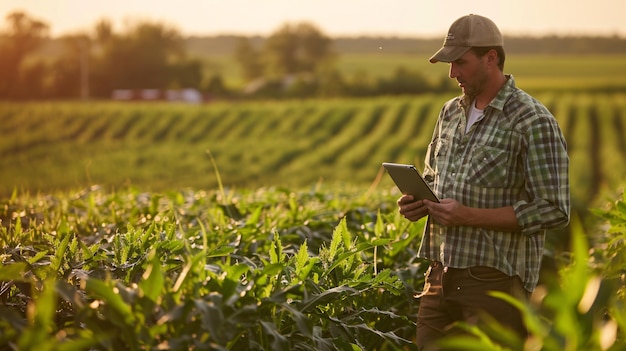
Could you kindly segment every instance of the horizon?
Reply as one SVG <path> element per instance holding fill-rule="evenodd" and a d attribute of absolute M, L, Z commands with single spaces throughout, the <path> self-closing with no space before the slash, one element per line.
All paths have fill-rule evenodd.
<path fill-rule="evenodd" d="M 145 22 L 157 22 L 176 29 L 183 37 L 220 36 L 224 35 L 267 36 L 286 24 L 307 22 L 317 27 L 326 35 L 333 38 L 351 37 L 442 38 L 450 24 L 457 18 L 469 13 L 476 13 L 491 18 L 499 27 L 503 35 L 513 37 L 541 37 L 550 36 L 573 37 L 581 36 L 604 37 L 626 37 L 626 24 L 621 17 L 626 11 L 626 3 L 619 0 L 596 0 L 592 5 L 562 0 L 528 0 L 522 3 L 502 1 L 475 0 L 472 4 L 462 0 L 450 0 L 443 3 L 420 3 L 413 0 L 390 0 L 383 4 L 377 0 L 264 0 L 179 0 L 175 3 L 163 1 L 137 0 L 130 2 L 123 0 L 111 0 L 105 3 L 94 3 L 82 0 L 21 0 L 19 5 L 9 4 L 13 0 L 0 0 L 0 13 L 3 17 L 2 29 L 6 28 L 6 15 L 16 11 L 22 11 L 32 18 L 48 24 L 51 38 L 92 31 L 98 21 L 104 19 L 110 20 L 116 32 L 132 23 Z"/>

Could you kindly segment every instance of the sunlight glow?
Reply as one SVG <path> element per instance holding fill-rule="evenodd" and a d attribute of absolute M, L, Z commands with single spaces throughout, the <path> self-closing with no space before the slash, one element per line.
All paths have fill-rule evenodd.
<path fill-rule="evenodd" d="M 105 18 L 122 27 L 129 21 L 158 21 L 176 27 L 185 35 L 251 34 L 268 35 L 286 22 L 311 22 L 331 36 L 379 35 L 414 36 L 441 36 L 456 18 L 469 13 L 476 13 L 492 18 L 505 33 L 536 35 L 549 34 L 567 35 L 576 34 L 626 35 L 626 23 L 621 17 L 626 11 L 626 2 L 619 0 L 597 0 L 592 3 L 586 2 L 531 0 L 522 2 L 477 0 L 470 2 L 462 0 L 451 0 L 443 2 L 431 2 L 408 0 L 391 0 L 383 2 L 375 0 L 179 0 L 174 2 L 159 0 L 113 0 L 102 2 L 75 0 L 20 0 L 17 6 L 13 0 L 0 0 L 0 13 L 3 17 L 18 9 L 49 24 L 53 36 L 91 30 L 97 21 Z"/>

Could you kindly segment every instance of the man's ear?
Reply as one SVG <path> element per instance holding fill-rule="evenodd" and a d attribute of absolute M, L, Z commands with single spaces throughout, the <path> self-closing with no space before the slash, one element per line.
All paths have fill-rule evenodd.
<path fill-rule="evenodd" d="M 487 59 L 489 64 L 494 66 L 498 66 L 499 62 L 500 59 L 496 50 L 494 49 L 492 49 L 488 51 L 487 55 Z"/>

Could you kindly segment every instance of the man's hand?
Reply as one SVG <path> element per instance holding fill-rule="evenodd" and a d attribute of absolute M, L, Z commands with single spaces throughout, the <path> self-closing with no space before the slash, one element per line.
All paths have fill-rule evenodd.
<path fill-rule="evenodd" d="M 439 203 L 428 200 L 416 200 L 410 195 L 404 195 L 397 200 L 399 208 L 399 212 L 406 218 L 411 221 L 416 221 L 425 216 L 430 214 L 431 219 L 440 224 L 446 226 L 470 226 L 503 231 L 517 231 L 521 230 L 512 206 L 491 209 L 473 208 L 463 205 L 456 200 L 448 198 L 442 199 Z"/>
<path fill-rule="evenodd" d="M 428 215 L 428 209 L 424 204 L 424 200 L 415 200 L 412 195 L 404 195 L 397 200 L 399 208 L 399 212 L 406 218 L 411 221 L 416 221 L 425 216 Z"/>
<path fill-rule="evenodd" d="M 404 217 L 412 221 L 416 221 L 425 216 L 429 215 L 437 222 L 443 225 L 449 226 L 458 225 L 461 223 L 460 213 L 458 211 L 462 206 L 458 201 L 451 199 L 444 199 L 439 203 L 433 202 L 429 200 L 415 200 L 412 195 L 404 195 L 397 200 L 399 211 Z"/>
<path fill-rule="evenodd" d="M 428 210 L 428 212 L 433 220 L 445 226 L 455 226 L 467 224 L 466 212 L 466 207 L 462 205 L 457 201 L 453 199 L 446 198 L 441 200 L 439 203 L 428 200 L 423 201 L 424 205 Z"/>
<path fill-rule="evenodd" d="M 447 198 L 442 200 L 438 203 L 427 200 L 423 201 L 424 207 L 427 207 L 427 212 L 435 222 L 445 226 L 470 226 L 502 231 L 520 231 L 521 229 L 518 223 L 516 215 L 512 206 L 497 208 L 474 208 L 463 205 L 454 199 Z"/>

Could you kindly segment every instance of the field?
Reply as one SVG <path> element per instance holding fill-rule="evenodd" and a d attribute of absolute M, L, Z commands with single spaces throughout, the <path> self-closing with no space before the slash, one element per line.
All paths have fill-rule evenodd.
<path fill-rule="evenodd" d="M 412 296 L 421 289 L 426 264 L 415 257 L 424 222 L 410 223 L 398 214 L 395 203 L 398 193 L 379 165 L 384 161 L 415 163 L 420 169 L 439 108 L 451 95 L 423 95 L 356 99 L 216 102 L 203 105 L 152 103 L 71 102 L 0 103 L 0 350 L 414 350 L 415 318 L 419 302 Z M 568 232 L 550 233 L 541 282 L 530 306 L 522 306 L 532 335 L 525 346 L 498 328 L 471 331 L 482 338 L 470 341 L 475 350 L 503 350 L 495 342 L 505 343 L 507 350 L 625 350 L 626 192 L 626 93 L 625 60 L 611 57 L 570 58 L 570 64 L 546 57 L 520 58 L 509 60 L 519 85 L 535 92 L 556 116 L 568 142 L 571 168 L 573 218 Z M 347 68 L 370 67 L 372 76 L 386 75 L 396 65 L 414 59 L 400 54 L 386 61 L 376 57 L 345 57 Z M 425 65 L 434 79 L 448 70 L 446 65 Z M 448 343 L 467 350 L 468 340 L 451 338 Z"/>
<path fill-rule="evenodd" d="M 413 97 L 384 97 L 367 99 L 311 100 L 301 101 L 218 103 L 199 106 L 168 104 L 57 103 L 3 104 L 0 116 L 1 133 L 12 137 L 0 139 L 0 167 L 4 170 L 0 176 L 0 194 L 8 197 L 15 189 L 20 193 L 44 193 L 79 189 L 99 184 L 110 190 L 131 186 L 153 191 L 188 188 L 213 189 L 218 185 L 218 175 L 226 188 L 260 188 L 283 187 L 299 189 L 321 182 L 327 185 L 365 189 L 375 184 L 385 191 L 394 187 L 386 176 L 381 178 L 381 161 L 415 163 L 420 169 L 439 108 L 448 96 L 425 95 Z M 553 111 L 561 126 L 569 146 L 573 205 L 576 210 L 584 211 L 597 200 L 603 200 L 622 185 L 626 177 L 626 95 L 622 93 L 576 93 L 556 92 L 537 95 Z"/>
<path fill-rule="evenodd" d="M 606 91 L 619 90 L 623 91 L 626 87 L 626 55 L 612 55 L 608 54 L 596 55 L 512 55 L 506 58 L 505 71 L 514 75 L 519 86 L 532 93 L 558 90 L 569 91 L 573 90 L 582 91 Z M 385 53 L 384 46 L 378 54 L 343 54 L 337 57 L 336 64 L 337 70 L 343 74 L 347 80 L 353 78 L 355 74 L 366 74 L 371 80 L 391 76 L 395 69 L 402 67 L 419 72 L 432 82 L 437 82 L 448 77 L 448 64 L 432 64 L 428 62 L 429 56 L 413 54 Z M 218 56 L 206 58 L 209 65 L 206 70 L 207 75 L 218 74 L 223 75 L 228 86 L 239 87 L 244 84 L 239 78 L 239 69 L 231 56 Z"/>
<path fill-rule="evenodd" d="M 387 192 L 354 193 L 333 191 L 320 187 L 298 193 L 285 190 L 244 192 L 198 191 L 141 192 L 134 189 L 111 192 L 94 187 L 60 196 L 11 197 L 0 204 L 0 240 L 3 265 L 0 276 L 0 345 L 1 349 L 46 350 L 413 350 L 414 322 L 419 300 L 412 298 L 421 289 L 426 265 L 415 257 L 424 221 L 412 224 L 400 217 L 393 204 L 394 195 Z M 615 207 L 600 214 L 614 225 L 607 229 L 611 236 L 585 236 L 575 219 L 570 258 L 551 255 L 559 270 L 546 270 L 532 305 L 523 308 L 533 336 L 525 347 L 498 329 L 484 331 L 483 339 L 471 341 L 476 350 L 504 350 L 490 340 L 504 342 L 510 350 L 622 350 L 626 346 L 623 272 L 626 266 L 624 247 L 626 216 L 626 191 Z M 458 340 L 462 348 L 467 345 L 467 340 Z M 595 244 L 590 252 L 588 240 Z"/>
<path fill-rule="evenodd" d="M 558 90 L 570 91 L 574 90 L 583 91 L 590 91 L 597 90 L 604 91 L 618 88 L 622 90 L 626 87 L 626 72 L 622 71 L 626 57 L 622 55 L 582 55 L 578 56 L 540 55 L 515 55 L 506 58 L 505 71 L 513 74 L 518 85 L 531 93 Z M 383 54 L 379 55 L 374 54 L 364 55 L 342 55 L 337 63 L 340 72 L 344 72 L 349 77 L 353 74 L 360 72 L 366 72 L 372 78 L 390 76 L 394 69 L 401 66 L 421 73 L 432 82 L 436 82 L 448 76 L 448 65 L 443 63 L 437 64 L 428 63 L 428 56 L 405 54 Z"/>

